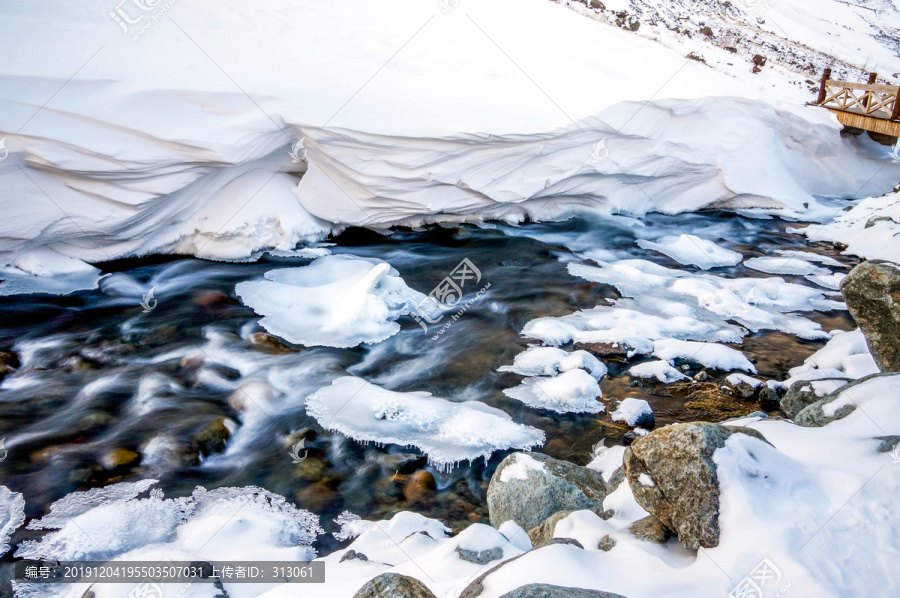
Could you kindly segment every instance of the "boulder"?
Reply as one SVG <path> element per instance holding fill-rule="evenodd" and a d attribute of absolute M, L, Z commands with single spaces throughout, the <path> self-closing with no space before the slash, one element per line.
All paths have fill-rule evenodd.
<path fill-rule="evenodd" d="M 719 492 L 716 466 L 712 458 L 716 449 L 721 448 L 732 434 L 742 433 L 767 441 L 760 433 L 749 428 L 725 426 L 704 421 L 667 426 L 636 440 L 624 452 L 625 472 L 634 497 L 642 507 L 676 534 L 683 545 L 690 549 L 717 547 L 719 540 Z"/>
<path fill-rule="evenodd" d="M 568 462 L 555 459 L 541 453 L 514 453 L 503 460 L 492 476 L 487 493 L 487 501 L 491 525 L 497 528 L 507 520 L 512 520 L 525 530 L 533 529 L 549 517 L 561 511 L 589 509 L 603 511 L 602 503 L 607 494 L 607 487 L 600 473 Z"/>
<path fill-rule="evenodd" d="M 548 584 L 529 584 L 507 593 L 500 598 L 625 598 L 621 595 L 600 591 L 583 589 L 550 585 Z"/>
<path fill-rule="evenodd" d="M 857 408 L 854 398 L 854 388 L 874 378 L 897 375 L 893 373 L 880 373 L 863 377 L 839 388 L 801 410 L 794 419 L 794 423 L 803 427 L 821 427 L 847 416 Z M 841 405 L 828 407 L 828 405 L 839 400 L 843 401 Z"/>
<path fill-rule="evenodd" d="M 538 547 L 547 543 L 553 539 L 557 523 L 572 513 L 570 509 L 553 514 L 528 532 L 529 537 L 534 548 Z"/>
<path fill-rule="evenodd" d="M 782 410 L 788 418 L 793 419 L 804 409 L 823 398 L 816 394 L 809 380 L 800 380 L 792 384 L 780 402 L 780 406 Z M 838 380 L 847 382 L 853 381 L 849 378 L 825 378 L 821 380 Z"/>
<path fill-rule="evenodd" d="M 462 560 L 479 565 L 485 565 L 490 562 L 501 559 L 503 555 L 502 548 L 496 547 L 480 551 L 468 550 L 457 546 L 456 551 L 460 558 Z"/>
<path fill-rule="evenodd" d="M 393 573 L 384 573 L 368 581 L 352 598 L 436 598 L 434 594 L 421 582 L 413 578 Z"/>
<path fill-rule="evenodd" d="M 852 316 L 862 331 L 876 363 L 882 372 L 900 372 L 900 265 L 881 260 L 869 260 L 856 266 L 841 283 L 841 292 Z"/>
<path fill-rule="evenodd" d="M 633 523 L 630 527 L 629 530 L 634 536 L 641 540 L 663 545 L 673 536 L 672 532 L 658 519 L 650 515 Z"/>

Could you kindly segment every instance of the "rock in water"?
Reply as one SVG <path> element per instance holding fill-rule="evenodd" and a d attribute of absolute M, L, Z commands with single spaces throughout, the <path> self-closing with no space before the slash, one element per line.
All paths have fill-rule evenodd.
<path fill-rule="evenodd" d="M 367 582 L 352 598 L 436 598 L 434 594 L 421 582 L 413 578 L 393 573 L 384 573 Z"/>
<path fill-rule="evenodd" d="M 503 460 L 492 476 L 487 495 L 490 522 L 496 529 L 507 520 L 512 520 L 525 530 L 531 530 L 558 511 L 590 509 L 602 511 L 602 503 L 607 494 L 607 487 L 600 473 L 565 461 L 557 460 L 541 453 L 514 453 Z"/>
<path fill-rule="evenodd" d="M 622 595 L 599 591 L 543 584 L 529 584 L 507 593 L 500 598 L 625 598 Z"/>
<path fill-rule="evenodd" d="M 853 318 L 861 328 L 876 363 L 882 372 L 900 372 L 900 265 L 881 260 L 870 260 L 857 265 L 841 283 L 841 291 Z"/>
<path fill-rule="evenodd" d="M 705 422 L 697 422 L 667 426 L 634 441 L 624 454 L 624 469 L 634 497 L 641 506 L 676 534 L 683 545 L 691 549 L 716 547 L 719 541 L 719 489 L 715 463 L 712 458 L 715 450 L 724 446 L 726 440 L 734 433 L 744 433 L 766 441 L 760 433 L 749 428 L 731 427 Z"/>

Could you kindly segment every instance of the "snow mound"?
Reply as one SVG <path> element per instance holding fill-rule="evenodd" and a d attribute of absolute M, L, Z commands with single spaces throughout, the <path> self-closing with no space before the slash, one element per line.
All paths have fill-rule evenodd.
<path fill-rule="evenodd" d="M 666 255 L 682 265 L 694 265 L 705 270 L 716 267 L 725 266 L 735 266 L 743 259 L 741 254 L 721 247 L 713 242 L 690 234 L 682 234 L 678 236 L 665 236 L 654 242 L 641 239 L 637 243 L 640 247 L 657 251 Z"/>
<path fill-rule="evenodd" d="M 681 359 L 701 364 L 708 367 L 724 371 L 743 370 L 756 373 L 755 366 L 739 351 L 720 344 L 674 339 L 661 339 L 653 342 L 653 355 L 661 359 L 672 362 L 676 359 Z"/>
<path fill-rule="evenodd" d="M 664 384 L 668 384 L 689 378 L 664 360 L 657 360 L 636 365 L 629 369 L 629 375 L 640 378 L 655 378 Z"/>
<path fill-rule="evenodd" d="M 25 518 L 24 510 L 25 504 L 24 498 L 22 494 L 13 492 L 5 486 L 0 486 L 0 558 L 11 548 L 8 543 L 12 535 L 22 524 Z"/>
<path fill-rule="evenodd" d="M 520 401 L 533 408 L 547 409 L 561 413 L 601 413 L 606 407 L 596 399 L 602 395 L 596 379 L 583 370 L 576 369 L 567 371 L 555 377 L 546 378 L 542 377 L 526 378 L 519 386 L 503 390 L 506 396 Z"/>
<path fill-rule="evenodd" d="M 424 294 L 409 288 L 390 265 L 383 261 L 346 255 L 334 255 L 318 258 L 308 266 L 275 270 L 265 273 L 266 280 L 242 282 L 236 285 L 236 292 L 244 304 L 263 316 L 259 323 L 268 331 L 293 343 L 311 346 L 351 347 L 364 343 L 377 343 L 397 333 L 401 326 L 394 321 L 427 299 Z"/>
<path fill-rule="evenodd" d="M 626 398 L 620 402 L 618 407 L 611 415 L 612 421 L 622 421 L 632 427 L 643 418 L 652 414 L 652 410 L 648 402 L 644 400 L 633 398 Z"/>
<path fill-rule="evenodd" d="M 842 253 L 855 255 L 869 259 L 881 259 L 900 263 L 900 193 L 891 193 L 883 196 L 869 198 L 863 200 L 846 212 L 842 212 L 830 222 L 820 225 L 812 225 L 796 231 L 804 234 L 812 240 L 840 243 L 847 247 Z"/>
<path fill-rule="evenodd" d="M 846 332 L 834 330 L 832 339 L 823 347 L 805 360 L 803 364 L 789 370 L 789 377 L 782 384 L 785 388 L 796 382 L 802 380 L 808 380 L 812 381 L 827 378 L 840 378 L 857 379 L 880 371 L 875 362 L 869 350 L 865 337 L 860 329 Z"/>
<path fill-rule="evenodd" d="M 509 366 L 501 366 L 497 371 L 512 372 L 525 376 L 550 376 L 576 369 L 582 369 L 587 371 L 598 380 L 607 374 L 607 367 L 593 355 L 583 350 L 568 352 L 555 347 L 531 347 L 515 357 L 513 365 Z"/>
<path fill-rule="evenodd" d="M 416 447 L 428 456 L 428 461 L 444 471 L 463 460 L 471 461 L 480 457 L 489 458 L 493 452 L 511 448 L 526 449 L 543 444 L 544 432 L 514 422 L 506 413 L 477 401 L 457 403 L 433 396 L 427 392 L 395 392 L 374 385 L 360 378 L 346 376 L 338 378 L 329 386 L 322 388 L 307 398 L 307 411 L 322 427 L 345 435 L 358 441 Z M 597 382 L 586 373 L 582 372 L 595 386 Z"/>

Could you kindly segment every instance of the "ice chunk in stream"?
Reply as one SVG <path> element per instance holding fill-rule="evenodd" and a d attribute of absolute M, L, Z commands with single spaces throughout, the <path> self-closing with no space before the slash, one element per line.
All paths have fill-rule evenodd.
<path fill-rule="evenodd" d="M 513 365 L 509 366 L 501 366 L 497 371 L 512 372 L 526 376 L 550 376 L 576 369 L 586 370 L 598 380 L 607 374 L 607 366 L 585 350 L 570 352 L 554 347 L 530 347 L 515 357 Z"/>
<path fill-rule="evenodd" d="M 657 251 L 666 255 L 680 264 L 695 265 L 705 270 L 716 267 L 725 266 L 735 266 L 743 259 L 741 254 L 721 247 L 713 242 L 690 234 L 682 234 L 678 236 L 665 236 L 654 242 L 647 240 L 638 240 L 637 243 L 640 247 Z"/>
<path fill-rule="evenodd" d="M 680 339 L 661 339 L 654 342 L 653 355 L 670 362 L 676 359 L 681 359 L 698 363 L 708 367 L 724 371 L 743 370 L 755 373 L 756 369 L 753 365 L 741 352 L 721 344 L 679 340 Z"/>
<path fill-rule="evenodd" d="M 540 430 L 516 423 L 504 412 L 475 400 L 459 403 L 432 396 L 429 392 L 396 392 L 379 387 L 357 377 L 346 376 L 338 378 L 329 386 L 322 388 L 307 398 L 307 412 L 317 420 L 322 427 L 345 435 L 358 441 L 416 447 L 428 456 L 429 462 L 442 469 L 449 469 L 453 464 L 465 460 L 471 461 L 480 457 L 489 458 L 493 452 L 510 448 L 525 449 L 540 445 L 544 442 L 544 434 Z M 596 381 L 586 373 L 581 372 L 595 385 Z"/>
<path fill-rule="evenodd" d="M 667 384 L 686 379 L 687 377 L 667 362 L 663 360 L 658 360 L 635 365 L 629 369 L 629 375 L 640 378 L 655 378 L 661 382 Z"/>
<path fill-rule="evenodd" d="M 25 516 L 24 511 L 25 502 L 22 494 L 13 492 L 5 486 L 0 486 L 0 558 L 8 551 L 10 547 L 8 543 L 14 531 L 20 527 L 24 521 Z"/>
<path fill-rule="evenodd" d="M 567 371 L 555 377 L 539 377 L 527 378 L 517 387 L 506 389 L 502 393 L 531 407 L 552 410 L 561 413 L 598 413 L 604 411 L 604 405 L 597 400 L 602 394 L 596 379 L 582 369 L 576 369 Z"/>
<path fill-rule="evenodd" d="M 792 275 L 803 276 L 816 274 L 817 275 L 831 274 L 827 269 L 819 267 L 803 258 L 798 255 L 778 257 L 767 256 L 750 258 L 743 263 L 747 267 L 761 272 L 779 275 Z"/>
<path fill-rule="evenodd" d="M 388 264 L 380 260 L 346 255 L 332 255 L 319 258 L 307 266 L 274 270 L 265 274 L 266 280 L 241 282 L 235 288 L 243 303 L 264 317 L 259 322 L 266 330 L 291 342 L 311 346 L 353 347 L 363 343 L 377 343 L 397 333 L 401 327 L 395 322 L 400 316 L 412 312 L 415 306 L 426 300 L 425 295 L 408 287 L 396 271 Z"/>

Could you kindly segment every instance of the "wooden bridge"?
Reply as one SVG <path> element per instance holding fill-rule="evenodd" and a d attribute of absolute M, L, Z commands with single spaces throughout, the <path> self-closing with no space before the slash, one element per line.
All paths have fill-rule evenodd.
<path fill-rule="evenodd" d="M 821 82 L 818 98 L 814 104 L 826 108 L 837 115 L 838 119 L 843 125 L 893 137 L 900 137 L 900 86 L 877 84 L 877 73 L 871 73 L 867 84 L 831 80 L 831 69 L 825 69 Z"/>

